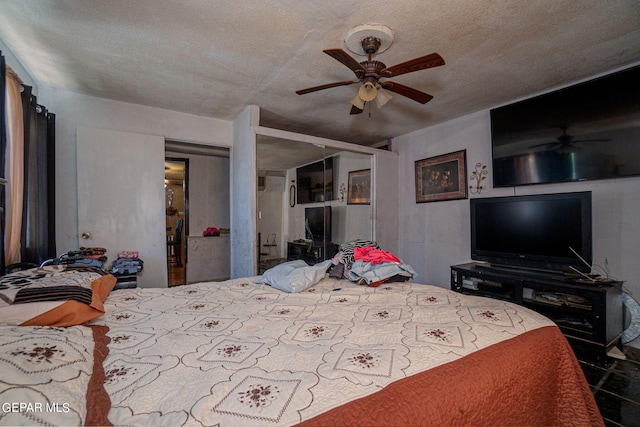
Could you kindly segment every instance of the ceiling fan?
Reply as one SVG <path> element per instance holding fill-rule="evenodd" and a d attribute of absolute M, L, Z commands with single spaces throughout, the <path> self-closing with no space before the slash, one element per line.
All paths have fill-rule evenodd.
<path fill-rule="evenodd" d="M 530 148 L 537 148 L 544 147 L 546 150 L 562 152 L 569 152 L 573 150 L 578 150 L 581 148 L 576 144 L 595 142 L 605 142 L 610 140 L 608 139 L 574 139 L 573 135 L 568 134 L 568 126 L 564 124 L 560 124 L 552 127 L 561 129 L 561 135 L 556 138 L 556 141 L 532 145 Z"/>
<path fill-rule="evenodd" d="M 439 54 L 435 53 L 404 62 L 390 67 L 379 61 L 373 60 L 372 57 L 377 53 L 381 43 L 379 38 L 372 36 L 368 36 L 361 41 L 362 47 L 367 56 L 367 60 L 359 62 L 342 49 L 338 48 L 324 50 L 323 52 L 332 57 L 353 71 L 357 79 L 330 83 L 295 91 L 300 95 L 335 87 L 361 83 L 358 94 L 351 99 L 352 108 L 350 114 L 359 114 L 363 112 L 365 104 L 374 100 L 379 108 L 388 102 L 392 96 L 387 91 L 393 92 L 406 97 L 422 104 L 429 102 L 434 96 L 395 82 L 380 79 L 393 77 L 408 73 L 444 65 L 444 60 Z"/>

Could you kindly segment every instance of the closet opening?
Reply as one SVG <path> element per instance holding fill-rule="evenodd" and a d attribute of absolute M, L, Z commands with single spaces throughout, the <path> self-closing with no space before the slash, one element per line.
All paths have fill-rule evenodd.
<path fill-rule="evenodd" d="M 184 165 L 182 174 L 165 178 L 165 199 L 167 235 L 167 266 L 169 286 L 228 279 L 230 275 L 230 154 L 229 148 L 178 141 L 165 140 L 165 172 L 174 168 L 179 171 Z M 168 202 L 169 196 L 167 188 L 172 188 L 173 198 L 171 210 Z M 176 233 L 179 219 L 183 219 L 180 237 Z M 183 199 L 184 193 L 184 209 L 179 206 Z"/>

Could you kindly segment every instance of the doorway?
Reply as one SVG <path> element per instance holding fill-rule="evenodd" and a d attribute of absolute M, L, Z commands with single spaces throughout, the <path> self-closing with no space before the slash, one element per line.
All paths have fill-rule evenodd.
<path fill-rule="evenodd" d="M 189 159 L 185 158 L 166 157 L 165 162 L 165 177 L 164 181 L 167 253 L 167 259 L 168 287 L 187 284 L 187 239 L 189 226 L 188 221 L 188 175 Z"/>

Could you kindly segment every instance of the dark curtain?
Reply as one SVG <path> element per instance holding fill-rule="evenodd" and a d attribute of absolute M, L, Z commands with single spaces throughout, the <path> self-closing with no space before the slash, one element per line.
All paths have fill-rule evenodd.
<path fill-rule="evenodd" d="M 5 189 L 4 184 L 5 158 L 6 136 L 6 117 L 5 113 L 6 85 L 6 66 L 5 59 L 0 50 L 0 177 L 2 182 L 0 185 L 0 272 L 4 272 L 4 251 L 5 217 L 4 206 L 5 208 Z"/>
<path fill-rule="evenodd" d="M 30 262 L 38 264 L 45 260 L 56 257 L 55 232 L 55 115 L 48 112 L 46 108 L 38 104 L 30 86 L 24 86 L 22 98 L 24 121 L 25 151 L 25 167 L 24 190 L 23 224 L 21 240 L 21 252 L 22 262 Z"/>

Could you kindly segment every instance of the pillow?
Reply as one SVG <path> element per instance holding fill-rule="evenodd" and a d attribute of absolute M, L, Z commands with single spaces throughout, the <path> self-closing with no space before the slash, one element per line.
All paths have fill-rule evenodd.
<path fill-rule="evenodd" d="M 98 317 L 104 313 L 103 303 L 117 282 L 115 277 L 95 268 L 65 268 L 58 266 L 38 268 L 13 273 L 0 278 L 0 325 L 45 326 L 55 326 L 60 327 L 78 325 Z"/>
<path fill-rule="evenodd" d="M 317 264 L 310 266 L 303 260 L 296 260 L 277 265 L 267 270 L 256 281 L 256 283 L 267 284 L 277 289 L 291 293 L 304 291 L 324 278 L 327 270 L 332 263 L 330 259 Z"/>

